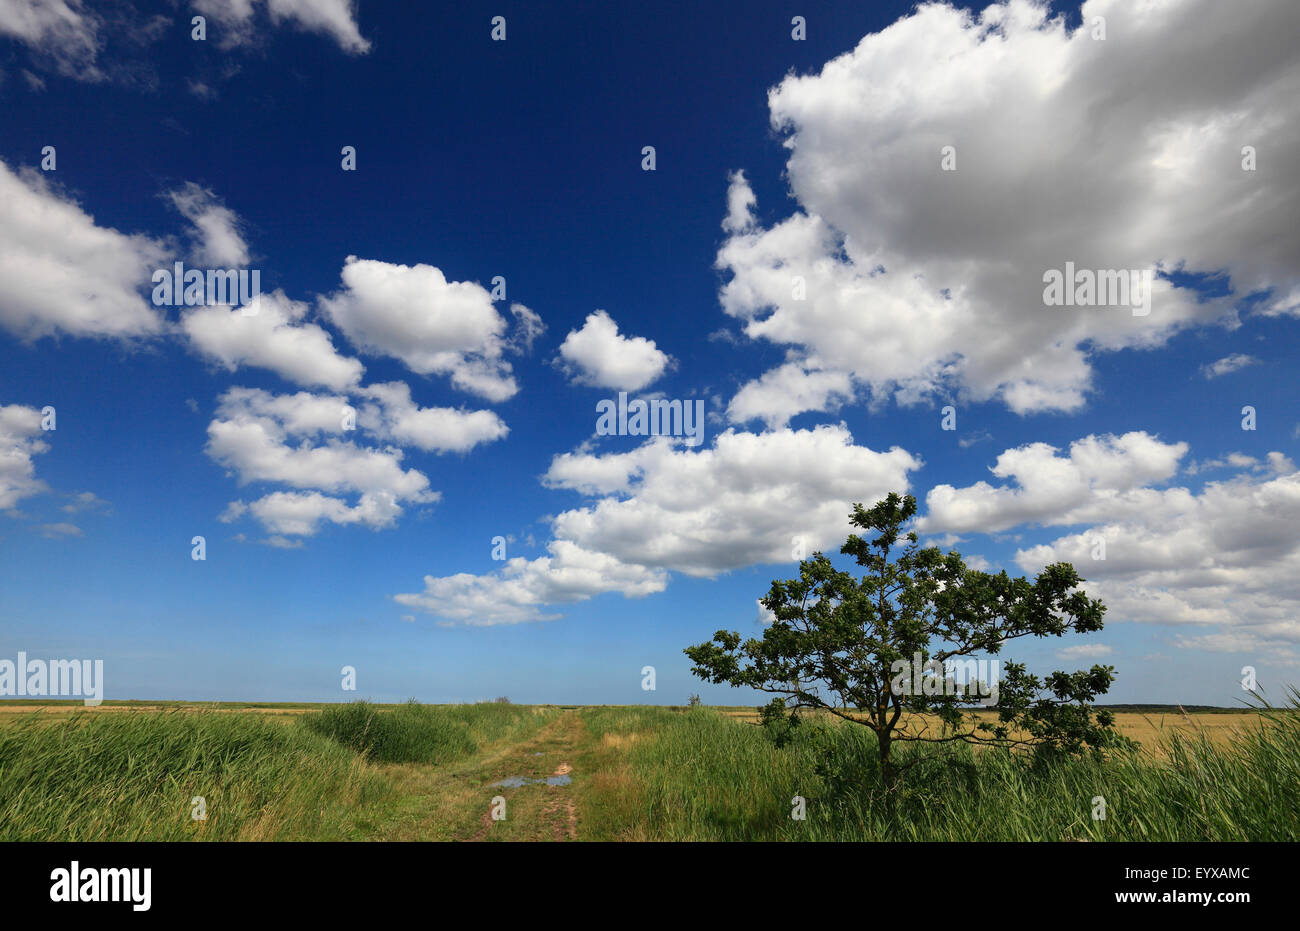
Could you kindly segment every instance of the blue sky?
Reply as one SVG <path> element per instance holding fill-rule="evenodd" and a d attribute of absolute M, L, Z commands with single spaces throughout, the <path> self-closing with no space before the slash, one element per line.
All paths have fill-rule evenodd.
<path fill-rule="evenodd" d="M 106 698 L 468 700 L 580 703 L 750 703 L 757 696 L 696 681 L 681 650 L 723 628 L 761 634 L 757 597 L 796 569 L 792 543 L 837 552 L 851 504 L 905 489 L 920 499 L 923 537 L 1015 575 L 1067 558 L 1110 607 L 1106 630 L 1086 638 L 1024 644 L 1005 654 L 1043 671 L 1109 662 L 1119 669 L 1111 700 L 1234 704 L 1247 665 L 1271 695 L 1295 679 L 1300 628 L 1297 342 L 1300 62 L 1281 40 L 1297 26 L 1292 5 L 1263 2 L 1248 16 L 1193 0 L 1142 13 L 1114 3 L 976 8 L 874 4 L 505 5 L 440 8 L 337 0 L 78 4 L 5 0 L 0 18 L 0 655 L 103 658 Z M 619 394 L 705 402 L 704 443 L 596 434 L 596 404 Z M 1149 308 L 1044 306 L 1042 272 L 1068 262 L 1085 269 L 1157 269 Z M 173 265 L 260 270 L 257 310 L 155 306 L 150 275 Z M 357 668 L 357 693 L 340 691 L 342 666 Z M 356 147 L 356 171 L 342 170 L 341 147 Z M 206 16 L 206 40 L 191 39 L 193 15 Z M 491 40 L 494 15 L 506 17 L 506 40 Z M 45 405 L 56 409 L 56 430 L 39 428 Z M 191 559 L 193 536 L 206 537 L 206 559 Z"/>

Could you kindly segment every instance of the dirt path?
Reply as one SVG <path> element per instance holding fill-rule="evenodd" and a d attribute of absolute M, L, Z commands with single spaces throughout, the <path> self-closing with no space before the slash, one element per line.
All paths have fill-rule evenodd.
<path fill-rule="evenodd" d="M 384 767 L 394 787 L 386 802 L 371 809 L 372 815 L 360 829 L 369 839 L 411 841 L 526 841 L 578 839 L 581 828 L 582 794 L 591 775 L 576 764 L 590 739 L 577 710 L 560 711 L 530 734 L 509 736 L 484 746 L 471 758 L 445 765 L 395 764 Z M 505 818 L 493 819 L 494 810 Z"/>
<path fill-rule="evenodd" d="M 478 772 L 482 779 L 480 802 L 484 809 L 473 832 L 460 838 L 468 841 L 505 840 L 573 840 L 578 838 L 579 817 L 576 798 L 586 774 L 575 773 L 572 762 L 577 757 L 584 732 L 577 711 L 565 711 L 531 739 L 504 748 L 481 766 Z M 505 799 L 504 818 L 496 821 L 492 816 L 494 798 Z M 504 780 L 524 780 L 522 785 L 494 785 Z"/>

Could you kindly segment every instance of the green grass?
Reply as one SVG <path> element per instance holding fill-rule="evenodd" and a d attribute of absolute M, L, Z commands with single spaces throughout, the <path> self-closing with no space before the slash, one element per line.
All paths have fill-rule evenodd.
<path fill-rule="evenodd" d="M 874 735 L 864 727 L 830 719 L 809 721 L 780 749 L 756 725 L 709 708 L 589 707 L 575 710 L 498 704 L 427 706 L 330 705 L 296 718 L 245 711 L 156 710 L 14 714 L 0 729 L 0 840 L 325 840 L 477 836 L 491 796 L 509 794 L 517 837 L 563 837 L 574 804 L 579 839 L 714 840 L 1273 840 L 1300 841 L 1300 697 L 1231 736 L 1174 730 L 1159 734 L 1160 752 L 1113 753 L 1106 759 L 1042 759 L 958 745 L 910 769 L 903 792 L 887 798 L 879 783 Z M 573 763 L 575 783 L 563 789 L 491 787 L 504 774 L 550 773 L 561 760 Z M 208 820 L 191 820 L 192 797 L 205 797 Z M 794 796 L 806 798 L 806 821 L 790 819 Z M 1098 795 L 1106 800 L 1106 820 L 1091 817 Z"/>
<path fill-rule="evenodd" d="M 599 764 L 617 774 L 595 787 L 586 822 L 587 837 L 669 840 L 1011 841 L 1110 840 L 1193 841 L 1300 840 L 1300 706 L 1294 702 L 1289 712 L 1261 716 L 1259 728 L 1245 731 L 1226 748 L 1203 735 L 1164 734 L 1165 759 L 1143 752 L 1117 753 L 1102 761 L 1086 758 L 1047 759 L 958 745 L 908 770 L 904 789 L 891 798 L 881 788 L 875 737 L 867 728 L 838 721 L 806 723 L 789 745 L 777 749 L 758 726 L 729 719 L 709 708 L 676 713 L 656 708 L 600 709 L 584 715 L 592 735 L 621 748 L 602 753 Z M 791 819 L 794 796 L 806 798 L 806 821 Z M 1105 820 L 1092 818 L 1097 796 L 1106 802 Z M 898 762 L 911 760 L 913 747 L 903 747 Z"/>
<path fill-rule="evenodd" d="M 500 704 L 440 706 L 380 706 L 355 701 L 289 720 L 254 713 L 183 710 L 104 712 L 76 711 L 56 716 L 31 711 L 0 727 L 0 840 L 348 840 L 382 836 L 388 819 L 412 800 L 400 797 L 399 782 L 381 763 L 447 764 L 469 759 L 480 746 L 521 740 L 557 714 L 555 710 Z M 207 819 L 199 822 L 191 817 L 193 797 L 205 799 Z"/>
<path fill-rule="evenodd" d="M 497 740 L 519 730 L 538 715 L 531 708 L 506 704 L 484 703 L 472 705 L 431 706 L 410 702 L 388 711 L 363 700 L 304 715 L 301 725 L 377 762 L 441 764 L 468 757 L 477 752 L 481 739 Z"/>
<path fill-rule="evenodd" d="M 353 812 L 383 796 L 387 788 L 378 774 L 354 753 L 304 729 L 258 715 L 209 712 L 140 712 L 112 714 L 84 712 L 53 718 L 35 713 L 0 729 L 0 840 L 120 840 L 346 839 L 357 835 Z M 205 799 L 207 820 L 191 818 L 193 797 Z"/>

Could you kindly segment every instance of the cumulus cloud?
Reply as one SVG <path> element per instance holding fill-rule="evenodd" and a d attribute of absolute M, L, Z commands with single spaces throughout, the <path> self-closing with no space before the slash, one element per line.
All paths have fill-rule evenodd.
<path fill-rule="evenodd" d="M 363 387 L 358 393 L 368 400 L 360 408 L 357 424 L 379 438 L 428 451 L 441 452 L 448 451 L 465 452 L 480 444 L 505 438 L 510 429 L 496 413 L 486 410 L 459 410 L 445 407 L 421 408 L 413 402 L 410 387 L 401 381 Z"/>
<path fill-rule="evenodd" d="M 810 75 L 790 75 L 769 93 L 771 120 L 789 148 L 787 174 L 798 212 L 766 229 L 752 220 L 753 195 L 743 175 L 733 175 L 718 268 L 730 275 L 719 296 L 725 312 L 741 321 L 745 335 L 788 347 L 806 369 L 849 373 L 873 394 L 909 404 L 943 391 L 976 401 L 996 399 L 1018 412 L 1079 409 L 1092 385 L 1092 355 L 1110 350 L 1156 348 L 1181 329 L 1224 319 L 1235 299 L 1254 292 L 1300 293 L 1299 175 L 1288 168 L 1300 158 L 1300 65 L 1289 39 L 1300 30 L 1300 5 L 1260 2 L 1247 13 L 1212 0 L 1135 4 L 1117 0 L 1091 0 L 1082 6 L 1083 27 L 1072 31 L 1043 4 L 1014 0 L 976 14 L 942 5 L 922 6 Z M 1083 269 L 1155 269 L 1226 276 L 1229 296 L 1207 300 L 1163 277 L 1155 278 L 1149 315 L 1136 317 L 1129 307 L 1046 307 L 1042 275 L 1069 262 Z M 1248 143 L 1270 158 L 1243 172 L 1241 148 Z M 1107 18 L 1108 40 L 1090 37 L 1092 16 Z M 957 170 L 941 171 L 941 149 L 954 146 Z M 1207 70 L 1208 56 L 1233 66 Z"/>
<path fill-rule="evenodd" d="M 555 536 L 591 549 L 612 554 L 624 561 L 706 577 L 750 565 L 789 561 L 798 537 L 807 551 L 842 543 L 852 502 L 874 502 L 889 492 L 907 489 L 909 471 L 920 468 L 921 461 L 898 446 L 881 453 L 855 443 L 846 427 L 825 425 L 809 430 L 780 430 L 759 434 L 725 431 L 711 449 L 695 452 L 663 438 L 646 444 L 632 454 L 614 454 L 608 464 L 597 454 L 568 454 L 557 458 L 542 480 L 551 487 L 592 490 L 592 475 L 613 464 L 620 472 L 602 475 L 602 489 L 610 492 L 591 506 L 565 511 L 552 520 Z"/>
<path fill-rule="evenodd" d="M 892 491 L 907 490 L 909 472 L 922 467 L 919 459 L 897 447 L 882 453 L 855 444 L 844 426 L 823 426 L 810 430 L 778 430 L 755 434 L 726 431 L 710 449 L 697 451 L 661 436 L 629 452 L 602 454 L 576 452 L 557 455 L 542 480 L 547 487 L 572 490 L 597 500 L 552 518 L 551 558 L 513 561 L 503 572 L 426 579 L 423 594 L 397 596 L 403 603 L 449 618 L 482 623 L 538 619 L 544 606 L 574 600 L 560 597 L 575 562 L 603 567 L 581 591 L 585 598 L 601 591 L 654 591 L 665 586 L 669 571 L 705 578 L 754 564 L 791 562 L 797 548 L 807 553 L 841 544 L 853 502 L 872 502 Z"/>
<path fill-rule="evenodd" d="M 1237 371 L 1259 362 L 1259 360 L 1247 354 L 1235 353 L 1219 359 L 1202 367 L 1201 372 L 1207 380 Z"/>
<path fill-rule="evenodd" d="M 1071 444 L 1068 456 L 1039 443 L 1003 452 L 993 472 L 1015 484 L 996 488 L 983 481 L 961 489 L 938 485 L 927 497 L 927 513 L 918 523 L 925 528 L 994 532 L 1024 525 L 1081 528 L 1047 543 L 1023 547 L 1013 556 L 1017 567 L 1030 574 L 1057 560 L 1071 562 L 1087 580 L 1085 589 L 1107 605 L 1110 620 L 1219 627 L 1186 642 L 1203 649 L 1262 649 L 1300 641 L 1300 538 L 1294 529 L 1300 518 L 1300 473 L 1282 453 L 1269 453 L 1265 469 L 1252 457 L 1227 457 L 1245 470 L 1223 481 L 1206 483 L 1198 494 L 1186 487 L 1152 487 L 1173 476 L 1188 447 L 1186 443 L 1164 443 L 1141 432 L 1117 437 L 1088 437 Z"/>
<path fill-rule="evenodd" d="M 355 55 L 369 52 L 370 42 L 361 35 L 356 19 L 356 0 L 192 0 L 194 9 L 216 21 L 223 27 L 219 40 L 224 48 L 255 41 L 255 14 L 258 8 L 266 8 L 273 24 L 288 23 L 305 31 L 320 33 L 333 38 L 344 51 Z"/>
<path fill-rule="evenodd" d="M 319 300 L 323 310 L 353 344 L 366 353 L 396 357 L 415 373 L 449 375 L 454 387 L 496 401 L 507 400 L 519 389 L 503 356 L 512 345 L 506 339 L 507 322 L 494 307 L 488 291 L 475 282 L 449 282 L 439 268 L 422 264 L 409 266 L 348 256 L 342 271 L 343 289 Z M 536 333 L 537 316 L 526 308 L 514 314 L 524 332 Z"/>
<path fill-rule="evenodd" d="M 190 259 L 201 265 L 218 268 L 245 267 L 249 262 L 249 250 L 240 228 L 241 224 L 236 214 L 222 203 L 212 191 L 192 182 L 187 182 L 184 186 L 168 193 L 169 202 L 192 224 L 194 244 Z"/>
<path fill-rule="evenodd" d="M 62 334 L 85 337 L 124 338 L 151 336 L 163 331 L 164 320 L 142 293 L 153 271 L 168 261 L 164 244 L 143 235 L 129 235 L 101 226 L 74 201 L 55 190 L 39 172 L 28 169 L 16 173 L 0 161 L 0 326 L 27 340 Z"/>
<path fill-rule="evenodd" d="M 231 501 L 219 519 L 231 523 L 251 515 L 273 534 L 287 538 L 314 534 L 324 522 L 344 525 L 357 524 L 377 529 L 393 526 L 407 503 L 431 503 L 441 499 L 422 472 L 403 468 L 403 446 L 431 452 L 463 452 L 506 436 L 509 430 L 494 412 L 419 407 L 406 384 L 394 382 L 354 388 L 355 405 L 348 394 L 319 394 L 305 391 L 278 395 L 260 389 L 232 387 L 219 398 L 217 413 L 209 426 L 208 456 L 235 472 L 241 484 L 267 483 L 291 486 L 289 490 L 278 490 L 250 502 Z M 385 445 L 368 445 L 360 437 Z M 356 494 L 354 503 L 344 496 Z"/>
<path fill-rule="evenodd" d="M 643 388 L 661 376 L 670 363 L 670 357 L 658 349 L 654 341 L 641 337 L 630 337 L 620 334 L 618 326 L 605 310 L 598 310 L 589 315 L 581 328 L 569 332 L 559 349 L 566 370 L 574 382 L 596 387 L 633 391 Z"/>
<path fill-rule="evenodd" d="M 838 403 L 851 400 L 854 392 L 850 375 L 845 372 L 809 370 L 801 363 L 791 362 L 767 372 L 758 379 L 748 382 L 733 398 L 727 407 L 727 415 L 734 422 L 744 422 L 754 419 L 762 419 L 770 427 L 785 425 L 792 416 L 808 411 L 833 410 Z"/>
<path fill-rule="evenodd" d="M 339 392 L 359 383 L 364 370 L 359 360 L 341 355 L 335 348 L 331 336 L 320 326 L 304 321 L 309 307 L 304 303 L 291 300 L 280 290 L 258 295 L 245 306 L 208 305 L 184 310 L 181 319 L 181 328 L 196 351 L 232 372 L 243 364 L 268 369 L 297 384 L 305 386 L 323 386 Z"/>
<path fill-rule="evenodd" d="M 1088 579 L 1087 590 L 1107 603 L 1110 618 L 1155 623 L 1219 626 L 1219 630 L 1194 637 L 1188 644 L 1211 650 L 1263 649 L 1300 642 L 1300 540 L 1293 530 L 1300 515 L 1300 472 L 1267 478 L 1247 474 L 1207 485 L 1199 495 L 1182 488 L 1144 496 L 1140 504 L 1084 531 L 1016 552 L 1017 565 L 1029 572 L 1058 559 L 1073 562 Z M 1105 559 L 1091 558 L 1103 539 Z"/>
<path fill-rule="evenodd" d="M 933 487 L 926 496 L 926 513 L 916 524 L 924 532 L 997 532 L 1024 524 L 1071 524 L 1095 520 L 1136 507 L 1159 493 L 1144 486 L 1173 477 L 1189 447 L 1186 442 L 1166 443 L 1142 431 L 1116 435 L 1091 436 L 1072 442 L 1066 455 L 1047 443 L 1032 443 L 1002 452 L 990 472 L 998 478 L 1012 480 L 1013 485 L 994 486 L 984 480 L 960 489 L 946 483 Z"/>
<path fill-rule="evenodd" d="M 510 559 L 500 571 L 485 576 L 464 573 L 443 577 L 426 576 L 422 592 L 395 594 L 393 599 L 399 604 L 470 625 L 485 625 L 554 619 L 560 615 L 543 613 L 541 606 L 581 602 L 603 593 L 618 592 L 627 597 L 640 597 L 660 591 L 666 586 L 666 573 L 639 566 L 625 564 L 610 555 L 585 550 L 571 542 L 557 540 L 548 545 L 549 555 L 530 560 L 520 557 Z"/>
<path fill-rule="evenodd" d="M 313 534 L 320 521 L 364 524 L 376 529 L 391 526 L 403 512 L 403 503 L 429 503 L 440 499 L 423 473 L 402 467 L 403 451 L 394 447 L 369 447 L 342 438 L 350 432 L 347 398 L 303 393 L 275 396 L 259 389 L 235 387 L 220 396 L 216 415 L 208 429 L 207 455 L 236 474 L 240 484 L 272 483 L 290 486 L 294 492 L 277 491 L 246 505 L 241 500 L 228 507 L 222 520 L 233 521 L 250 512 L 275 534 Z M 341 495 L 358 494 L 356 504 L 349 504 Z"/>
<path fill-rule="evenodd" d="M 349 506 L 343 499 L 313 492 L 273 492 L 249 504 L 247 510 L 274 534 L 270 543 L 281 548 L 296 548 L 301 544 L 301 540 L 289 540 L 293 536 L 308 536 L 316 533 L 322 521 L 343 525 L 360 524 L 376 529 L 391 526 L 403 512 L 395 497 L 386 493 L 363 493 L 355 506 Z"/>
<path fill-rule="evenodd" d="M 0 511 L 13 509 L 20 500 L 46 491 L 46 483 L 36 478 L 33 457 L 48 450 L 41 424 L 42 415 L 39 409 L 17 405 L 0 405 Z"/>

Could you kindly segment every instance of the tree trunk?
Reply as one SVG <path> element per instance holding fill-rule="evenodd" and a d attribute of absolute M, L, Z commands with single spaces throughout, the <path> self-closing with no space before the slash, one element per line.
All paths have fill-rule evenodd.
<path fill-rule="evenodd" d="M 898 781 L 898 773 L 891 760 L 891 738 L 889 732 L 882 732 L 877 735 L 879 744 L 880 766 L 882 783 L 891 800 Z"/>

